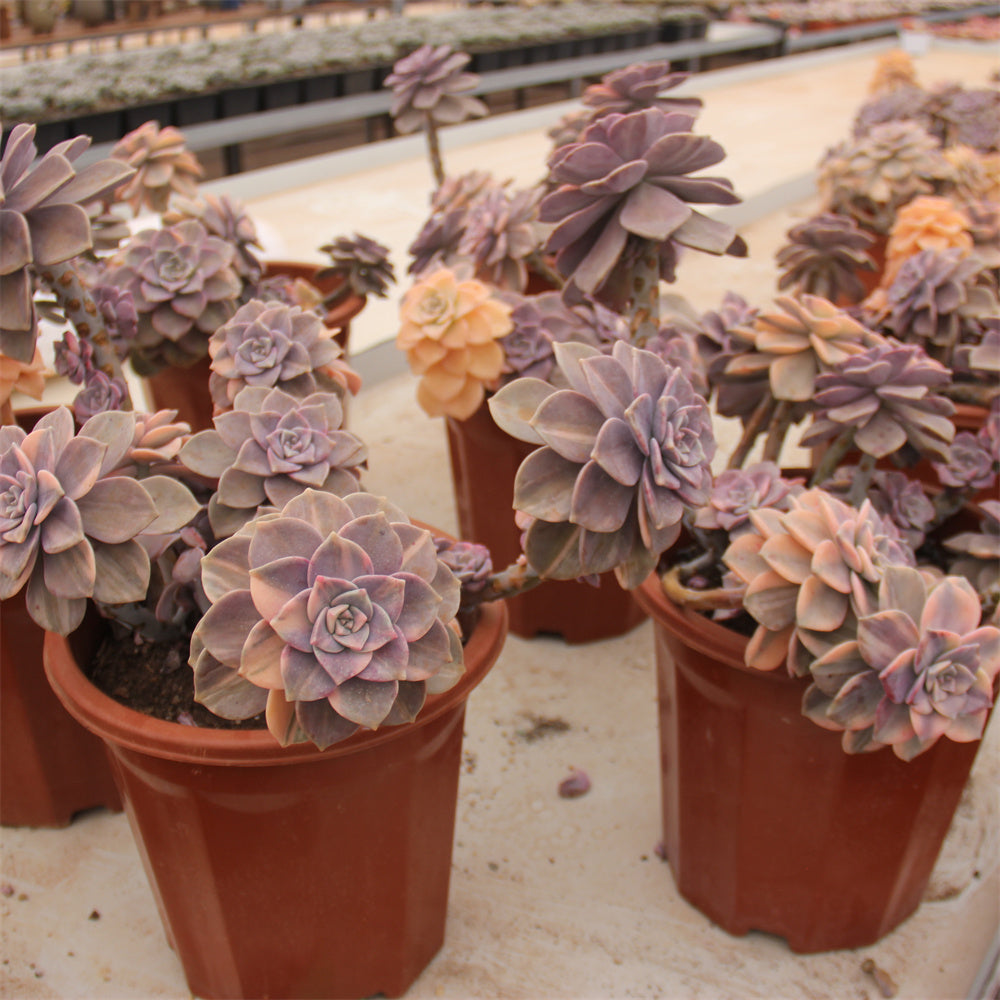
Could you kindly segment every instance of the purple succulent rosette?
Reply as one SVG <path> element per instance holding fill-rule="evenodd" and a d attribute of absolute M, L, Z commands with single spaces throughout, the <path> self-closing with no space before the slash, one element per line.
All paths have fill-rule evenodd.
<path fill-rule="evenodd" d="M 459 606 L 460 582 L 438 556 L 431 532 L 410 523 L 405 514 L 383 498 L 360 492 L 342 498 L 310 489 L 287 502 L 280 512 L 260 516 L 210 551 L 203 559 L 202 582 L 211 605 L 194 632 L 191 647 L 196 699 L 221 717 L 241 719 L 266 711 L 267 727 L 282 745 L 310 741 L 323 749 L 362 728 L 370 729 L 413 721 L 428 694 L 449 688 L 464 672 L 461 639 L 452 624 Z"/>
<path fill-rule="evenodd" d="M 215 408 L 220 411 L 231 408 L 238 393 L 247 386 L 278 387 L 293 395 L 303 397 L 318 390 L 316 371 L 338 359 L 343 354 L 332 333 L 316 314 L 294 306 L 255 299 L 239 308 L 233 316 L 210 336 L 208 350 L 212 363 L 209 386 Z"/>
<path fill-rule="evenodd" d="M 433 46 L 424 45 L 396 62 L 384 85 L 393 90 L 393 101 L 390 111 L 397 129 L 403 133 L 413 132 L 424 126 L 428 119 L 441 124 L 454 124 L 469 117 L 487 114 L 489 110 L 483 102 L 469 93 L 480 80 L 475 74 L 463 71 L 472 58 L 468 54 L 456 52 L 448 45 Z"/>
<path fill-rule="evenodd" d="M 36 327 L 31 270 L 62 264 L 92 248 L 93 240 L 89 216 L 83 204 L 104 198 L 135 173 L 128 165 L 106 158 L 77 171 L 74 162 L 90 145 L 90 139 L 84 135 L 56 144 L 39 159 L 34 141 L 37 126 L 20 123 L 12 129 L 0 163 L 0 297 L 3 303 L 3 354 L 16 361 L 30 363 L 34 354 Z"/>
<path fill-rule="evenodd" d="M 818 374 L 815 379 L 815 421 L 799 442 L 809 447 L 837 436 L 849 428 L 852 432 L 854 444 L 865 453 L 880 459 L 897 452 L 909 443 L 919 453 L 945 461 L 955 429 L 951 418 L 955 411 L 954 404 L 936 391 L 950 384 L 950 374 L 944 366 L 928 357 L 920 346 L 889 341 L 871 346 L 861 352 L 842 359 L 829 371 Z"/>
<path fill-rule="evenodd" d="M 359 470 L 368 452 L 363 442 L 343 426 L 343 407 L 337 394 L 321 392 L 299 399 L 279 389 L 249 386 L 236 395 L 232 410 L 213 417 L 214 428 L 194 435 L 180 451 L 180 460 L 191 472 L 219 481 L 208 510 L 212 527 L 217 538 L 227 538 L 254 517 L 261 506 L 281 507 L 309 487 L 343 496 L 358 490 Z"/>
<path fill-rule="evenodd" d="M 787 510 L 790 497 L 801 492 L 804 480 L 800 478 L 785 479 L 774 462 L 758 462 L 741 469 L 728 469 L 714 478 L 708 503 L 696 511 L 694 523 L 697 528 L 724 531 L 732 539 L 752 529 L 749 518 L 752 511 L 764 509 Z"/>
<path fill-rule="evenodd" d="M 651 241 L 658 245 L 663 278 L 670 281 L 676 260 L 675 244 L 719 255 L 746 253 L 733 227 L 711 219 L 692 209 L 689 202 L 727 205 L 740 201 L 728 179 L 689 176 L 695 171 L 717 164 L 726 156 L 722 147 L 709 138 L 691 133 L 694 117 L 687 114 L 651 108 L 625 115 L 611 113 L 588 126 L 578 142 L 557 149 L 549 162 L 550 175 L 558 187 L 544 198 L 539 207 L 539 221 L 555 225 L 544 249 L 556 255 L 556 268 L 584 292 L 594 293 L 611 280 L 616 267 L 636 241 Z"/>
<path fill-rule="evenodd" d="M 89 599 L 118 604 L 144 599 L 150 571 L 149 559 L 138 537 L 178 529 L 197 512 L 198 504 L 184 486 L 168 476 L 151 476 L 142 481 L 113 472 L 134 441 L 135 416 L 127 412 L 104 412 L 87 421 L 76 435 L 70 410 L 62 406 L 41 418 L 30 434 L 13 425 L 0 427 L 0 600 L 8 599 L 25 587 L 28 613 L 44 629 L 66 635 L 80 625 Z"/>
<path fill-rule="evenodd" d="M 138 330 L 132 346 L 131 360 L 138 373 L 148 375 L 168 365 L 190 365 L 207 353 L 209 336 L 234 313 L 242 285 L 232 266 L 235 249 L 217 237 L 211 236 L 197 220 L 186 220 L 165 229 L 140 231 L 110 262 L 103 282 L 130 292 L 138 317 Z"/>
<path fill-rule="evenodd" d="M 632 65 L 605 75 L 599 83 L 588 86 L 582 96 L 582 103 L 592 109 L 591 115 L 595 119 L 613 113 L 625 114 L 649 107 L 653 107 L 665 112 L 682 112 L 697 116 L 703 104 L 701 98 L 675 96 L 666 93 L 688 80 L 692 74 L 685 72 L 671 72 L 669 61 L 664 61 Z"/>
<path fill-rule="evenodd" d="M 1000 629 L 982 624 L 979 596 L 967 579 L 952 576 L 930 580 L 915 568 L 888 567 L 879 587 L 876 611 L 859 619 L 855 638 L 839 642 L 814 661 L 809 670 L 813 681 L 802 704 L 806 716 L 826 728 L 844 731 L 843 747 L 850 754 L 889 745 L 902 760 L 910 760 L 944 737 L 963 743 L 980 739 L 993 701 L 993 683 L 1000 669 Z"/>
<path fill-rule="evenodd" d="M 488 547 L 476 543 L 446 538 L 436 538 L 436 545 L 438 556 L 456 575 L 464 592 L 477 593 L 483 589 L 493 571 L 492 559 Z"/>
<path fill-rule="evenodd" d="M 679 370 L 669 368 L 659 357 L 622 341 L 615 344 L 609 356 L 579 342 L 554 345 L 563 390 L 539 379 L 521 378 L 505 386 L 488 401 L 495 423 L 514 437 L 540 445 L 522 464 L 515 479 L 514 508 L 534 518 L 526 530 L 523 547 L 529 564 L 542 578 L 572 579 L 614 570 L 623 588 L 636 588 L 653 570 L 661 554 L 678 538 L 682 514 L 707 502 L 711 480 L 710 463 L 715 447 L 708 407 Z"/>

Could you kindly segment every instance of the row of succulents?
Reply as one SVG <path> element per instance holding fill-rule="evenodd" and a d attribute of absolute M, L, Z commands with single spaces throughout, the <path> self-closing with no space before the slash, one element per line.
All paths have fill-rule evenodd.
<path fill-rule="evenodd" d="M 524 9 L 520 7 L 452 11 L 442 15 L 386 19 L 314 30 L 264 34 L 96 55 L 71 55 L 64 59 L 25 64 L 0 69 L 0 118 L 7 122 L 38 122 L 66 117 L 86 109 L 96 111 L 261 82 L 320 75 L 363 66 L 390 66 L 405 53 L 431 42 L 471 51 L 622 32 L 655 26 L 666 20 L 704 15 L 698 7 L 673 6 L 663 9 L 618 3 L 575 2 Z"/>
<path fill-rule="evenodd" d="M 960 12 L 975 5 L 967 0 L 789 0 L 789 2 L 758 2 L 733 4 L 729 10 L 729 18 L 735 20 L 775 20 L 795 27 L 806 27 L 814 24 L 839 25 L 878 20 L 893 19 L 942 11 Z"/>
<path fill-rule="evenodd" d="M 671 89 L 685 77 L 663 64 L 629 67 L 585 91 L 583 109 L 555 126 L 547 174 L 532 191 L 515 191 L 485 172 L 446 178 L 434 195 L 429 219 L 411 247 L 413 285 L 404 295 L 399 343 L 419 378 L 417 398 L 428 413 L 466 420 L 485 402 L 506 433 L 537 446 L 518 470 L 513 496 L 525 559 L 493 576 L 485 592 L 502 594 L 544 578 L 575 579 L 613 570 L 622 586 L 633 589 L 658 570 L 672 600 L 754 628 L 747 665 L 812 679 L 804 712 L 821 726 L 841 731 L 846 752 L 889 746 L 906 760 L 928 749 L 942 734 L 963 742 L 981 735 L 1000 662 L 1000 503 L 983 502 L 978 529 L 960 529 L 953 517 L 970 497 L 995 488 L 1000 465 L 996 114 L 996 89 L 917 88 L 909 67 L 891 59 L 878 73 L 852 139 L 823 157 L 823 212 L 793 229 L 779 255 L 783 278 L 773 304 L 759 308 L 730 293 L 710 312 L 660 308 L 660 283 L 674 281 L 680 252 L 746 253 L 735 231 L 694 208 L 738 200 L 728 180 L 699 173 L 726 155 L 716 142 L 692 131 L 701 101 L 672 98 Z M 884 80 L 902 74 L 921 96 L 929 131 L 910 118 L 890 120 Z M 713 476 L 713 412 L 742 421 L 743 434 L 721 473 Z M 786 442 L 824 448 L 806 477 L 785 477 L 777 465 Z M 870 296 L 856 274 L 870 268 L 874 233 L 888 233 L 890 265 Z M 954 400 L 979 402 L 982 426 L 956 434 Z M 940 485 L 931 487 L 912 472 L 920 458 L 932 462 Z M 554 291 L 530 295 L 525 277 L 543 274 Z"/>

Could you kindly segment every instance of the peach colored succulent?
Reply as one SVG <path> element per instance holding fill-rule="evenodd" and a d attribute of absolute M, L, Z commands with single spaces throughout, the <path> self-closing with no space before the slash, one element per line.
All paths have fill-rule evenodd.
<path fill-rule="evenodd" d="M 51 374 L 47 369 L 36 344 L 33 357 L 30 363 L 19 362 L 0 353 L 0 406 L 6 404 L 15 390 L 41 401 L 46 379 Z"/>
<path fill-rule="evenodd" d="M 973 240 L 970 230 L 970 221 L 966 213 L 949 198 L 926 195 L 919 196 L 900 208 L 890 233 L 886 251 L 886 264 L 880 284 L 888 288 L 898 275 L 900 268 L 906 260 L 923 250 L 961 249 L 964 257 L 973 251 Z"/>
<path fill-rule="evenodd" d="M 484 400 L 486 386 L 499 378 L 504 365 L 504 352 L 498 341 L 512 331 L 511 306 L 499 299 L 488 285 L 474 279 L 462 280 L 450 269 L 440 268 L 418 282 L 405 294 L 401 306 L 401 324 L 396 345 L 407 354 L 411 370 L 421 376 L 416 399 L 430 416 L 447 415 L 461 420 L 471 416 Z"/>
<path fill-rule="evenodd" d="M 918 86 L 915 69 L 910 55 L 901 49 L 894 49 L 882 54 L 877 61 L 873 75 L 869 83 L 868 92 L 873 95 L 883 94 L 907 86 Z"/>

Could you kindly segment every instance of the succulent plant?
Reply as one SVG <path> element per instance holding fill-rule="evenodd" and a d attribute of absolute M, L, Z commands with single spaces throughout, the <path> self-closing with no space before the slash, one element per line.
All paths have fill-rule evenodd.
<path fill-rule="evenodd" d="M 138 328 L 131 355 L 134 366 L 140 374 L 150 374 L 167 365 L 184 366 L 207 354 L 209 335 L 234 313 L 241 285 L 232 265 L 234 248 L 222 240 L 209 235 L 199 221 L 187 220 L 164 229 L 142 230 L 110 260 L 104 282 L 131 293 L 138 316 Z"/>
<path fill-rule="evenodd" d="M 915 559 L 891 521 L 878 515 L 868 499 L 854 508 L 821 489 L 811 488 L 789 499 L 790 509 L 785 512 L 768 509 L 750 512 L 751 528 L 732 541 L 723 555 L 725 565 L 747 585 L 742 605 L 759 624 L 746 649 L 745 662 L 759 670 L 772 670 L 785 662 L 791 674 L 802 675 L 814 640 L 812 633 L 819 633 L 820 644 L 846 625 L 850 632 L 850 615 L 860 616 L 874 609 L 876 592 L 888 565 L 913 565 Z"/>
<path fill-rule="evenodd" d="M 474 116 L 488 114 L 487 105 L 469 93 L 478 83 L 479 77 L 464 70 L 471 58 L 468 54 L 453 51 L 449 45 L 424 45 L 395 63 L 383 84 L 393 90 L 393 99 L 390 110 L 396 128 L 404 134 L 423 128 L 427 135 L 432 168 L 437 185 L 443 183 L 445 176 L 437 138 L 437 125 L 453 124 Z"/>
<path fill-rule="evenodd" d="M 613 113 L 626 114 L 653 106 L 667 113 L 675 111 L 696 115 L 702 106 L 702 99 L 695 97 L 677 97 L 666 93 L 689 79 L 691 73 L 681 72 L 671 72 L 668 60 L 642 64 L 634 64 L 605 75 L 600 82 L 586 87 L 582 96 L 582 103 L 590 108 L 591 120 Z"/>
<path fill-rule="evenodd" d="M 152 476 L 143 480 L 111 473 L 133 440 L 135 416 L 125 412 L 104 412 L 87 421 L 76 435 L 68 408 L 61 407 L 42 417 L 29 434 L 15 425 L 0 427 L 0 601 L 25 588 L 28 612 L 37 623 L 49 631 L 68 634 L 82 622 L 88 599 L 118 603 L 143 599 L 148 581 L 149 560 L 137 537 L 177 529 L 194 515 L 198 505 L 185 486 L 167 476 Z"/>
<path fill-rule="evenodd" d="M 938 141 L 917 123 L 909 121 L 891 121 L 872 127 L 862 135 L 842 143 L 830 151 L 820 164 L 818 182 L 821 197 L 827 211 L 855 218 L 861 226 L 875 233 L 888 233 L 898 209 L 916 196 L 934 193 L 935 185 L 949 178 L 951 171 Z"/>
<path fill-rule="evenodd" d="M 998 310 L 995 282 L 984 272 L 981 260 L 975 256 L 967 256 L 961 248 L 954 247 L 943 250 L 923 250 L 903 262 L 895 279 L 882 296 L 875 293 L 866 304 L 877 327 L 900 340 L 924 344 L 930 354 L 946 364 L 951 363 L 956 346 L 964 340 L 978 340 L 979 322 L 996 316 Z"/>
<path fill-rule="evenodd" d="M 191 472 L 219 481 L 209 509 L 210 523 L 217 538 L 229 537 L 256 515 L 259 507 L 282 507 L 288 500 L 311 488 L 343 496 L 358 490 L 359 469 L 366 457 L 366 446 L 352 433 L 343 428 L 343 407 L 337 394 L 320 392 L 299 399 L 279 389 L 250 385 L 238 392 L 231 410 L 214 416 L 214 428 L 196 433 L 183 447 L 178 458 Z"/>
<path fill-rule="evenodd" d="M 988 490 L 996 484 L 998 472 L 998 459 L 982 434 L 962 431 L 955 435 L 943 460 L 934 464 L 934 469 L 941 483 L 946 486 L 964 490 Z"/>
<path fill-rule="evenodd" d="M 481 101 L 468 93 L 479 83 L 477 75 L 463 71 L 472 57 L 466 54 L 453 51 L 449 45 L 425 45 L 395 62 L 392 73 L 385 79 L 385 85 L 393 90 L 394 98 L 390 112 L 399 131 L 407 134 L 424 127 L 428 119 L 439 124 L 452 124 L 473 116 L 486 114 L 489 110 Z"/>
<path fill-rule="evenodd" d="M 766 371 L 774 399 L 797 402 L 810 400 L 816 392 L 816 379 L 820 372 L 831 369 L 852 355 L 860 353 L 879 338 L 830 301 L 819 296 L 803 294 L 797 297 L 779 296 L 774 301 L 779 310 L 757 314 L 752 327 L 740 329 L 740 334 L 754 348 L 750 352 L 736 355 L 728 361 L 725 373 L 731 377 L 744 378 Z"/>
<path fill-rule="evenodd" d="M 751 511 L 763 509 L 787 510 L 790 497 L 801 491 L 804 481 L 800 478 L 785 479 L 776 464 L 771 462 L 758 462 L 741 469 L 726 469 L 714 478 L 707 503 L 695 512 L 694 525 L 700 529 L 725 531 L 730 540 L 753 528 L 749 520 Z"/>
<path fill-rule="evenodd" d="M 518 379 L 501 388 L 488 402 L 495 422 L 511 436 L 540 445 L 522 464 L 515 479 L 514 507 L 534 519 L 526 531 L 524 550 L 529 565 L 544 578 L 571 579 L 614 570 L 622 587 L 635 588 L 650 574 L 661 553 L 677 540 L 684 510 L 702 505 L 708 498 L 715 445 L 708 408 L 679 370 L 671 370 L 656 356 L 620 340 L 608 355 L 581 343 L 555 344 L 554 351 L 566 390 L 533 378 Z"/>
<path fill-rule="evenodd" d="M 334 389 L 328 378 L 321 387 L 316 375 L 341 356 L 342 352 L 333 335 L 316 314 L 278 302 L 270 302 L 254 299 L 239 308 L 234 315 L 214 332 L 209 339 L 208 351 L 213 363 L 208 384 L 217 413 L 232 408 L 236 396 L 245 386 L 277 387 L 294 396 L 305 397 L 321 388 Z"/>
<path fill-rule="evenodd" d="M 197 699 L 223 718 L 247 718 L 265 710 L 269 730 L 282 745 L 310 741 L 323 749 L 358 730 L 413 721 L 428 691 L 442 690 L 456 681 L 463 669 L 461 639 L 452 624 L 459 604 L 459 581 L 437 555 L 432 533 L 413 524 L 387 500 L 360 492 L 340 498 L 310 489 L 285 503 L 280 512 L 262 515 L 203 557 L 203 587 L 212 604 L 193 633 L 191 655 Z"/>
<path fill-rule="evenodd" d="M 127 385 L 122 377 L 108 375 L 99 369 L 92 369 L 85 377 L 82 388 L 73 401 L 73 412 L 77 423 L 82 424 L 97 414 L 107 411 L 126 409 L 130 396 Z"/>
<path fill-rule="evenodd" d="M 549 291 L 537 294 L 520 296 L 510 300 L 513 304 L 511 319 L 513 328 L 500 342 L 504 357 L 501 382 L 505 382 L 521 376 L 549 379 L 555 367 L 553 343 L 571 341 L 590 344 L 607 352 L 616 340 L 627 338 L 627 327 L 622 317 L 592 299 L 570 306 L 559 292 Z"/>
<path fill-rule="evenodd" d="M 739 200 L 728 180 L 689 174 L 720 162 L 726 154 L 717 142 L 690 132 L 694 119 L 691 115 L 652 108 L 626 115 L 610 114 L 588 125 L 579 142 L 558 149 L 548 163 L 551 176 L 559 186 L 543 199 L 539 207 L 540 222 L 555 224 L 544 250 L 555 254 L 556 267 L 583 292 L 593 293 L 612 280 L 617 265 L 628 258 L 629 243 L 644 241 L 655 243 L 660 275 L 673 276 L 677 245 L 720 255 L 745 253 L 745 247 L 731 226 L 708 218 L 690 207 L 689 202 L 731 205 Z"/>
<path fill-rule="evenodd" d="M 965 257 L 973 251 L 970 219 L 956 204 L 946 197 L 926 195 L 919 196 L 900 208 L 890 231 L 886 251 L 885 266 L 880 284 L 887 287 L 892 284 L 904 262 L 924 250 L 940 251 L 955 248 L 962 250 Z"/>
<path fill-rule="evenodd" d="M 73 162 L 91 144 L 85 136 L 59 143 L 39 158 L 35 144 L 36 126 L 19 124 L 13 128 L 0 161 L 0 297 L 3 303 L 0 319 L 4 355 L 15 361 L 30 363 L 34 355 L 36 321 L 33 300 L 32 272 L 64 264 L 92 248 L 93 240 L 86 204 L 105 197 L 132 174 L 130 169 L 112 160 L 100 160 L 78 171 Z"/>
<path fill-rule="evenodd" d="M 111 345 L 118 355 L 123 358 L 127 357 L 138 332 L 138 315 L 131 293 L 110 285 L 98 285 L 90 289 L 95 306 L 103 319 Z"/>
<path fill-rule="evenodd" d="M 811 295 L 817 295 L 835 302 L 843 300 L 854 303 L 861 301 L 865 294 L 865 287 L 858 275 L 859 270 L 875 270 L 875 263 L 868 252 L 874 237 L 859 228 L 853 218 L 826 212 L 813 217 L 789 229 L 787 235 L 788 243 L 777 251 L 776 261 L 782 272 L 778 282 L 779 290 L 791 289 Z"/>
<path fill-rule="evenodd" d="M 892 521 L 910 548 L 915 552 L 923 545 L 928 531 L 932 528 L 936 517 L 934 505 L 923 484 L 901 471 L 875 469 L 867 495 L 878 513 Z"/>
<path fill-rule="evenodd" d="M 496 187 L 471 203 L 466 214 L 464 230 L 457 248 L 458 255 L 469 260 L 476 278 L 500 288 L 522 291 L 526 288 L 528 278 L 526 260 L 535 250 L 538 242 L 535 231 L 538 192 L 528 189 L 509 195 L 502 187 Z"/>
<path fill-rule="evenodd" d="M 512 330 L 511 308 L 488 286 L 474 279 L 460 280 L 451 269 L 440 268 L 415 283 L 404 295 L 400 308 L 401 323 L 396 343 L 407 355 L 411 370 L 421 376 L 417 392 L 418 403 L 430 415 L 445 415 L 464 420 L 477 410 L 485 398 L 485 385 L 499 379 L 504 363 L 503 351 L 498 342 Z"/>
<path fill-rule="evenodd" d="M 0 410 L 8 405 L 13 392 L 16 391 L 41 401 L 47 378 L 50 374 L 37 345 L 30 363 L 25 363 L 11 359 L 0 353 Z"/>
<path fill-rule="evenodd" d="M 476 593 L 485 587 L 493 570 L 493 566 L 489 549 L 485 546 L 475 543 L 438 537 L 435 541 L 438 557 L 456 576 L 464 592 Z"/>
<path fill-rule="evenodd" d="M 810 668 L 812 682 L 804 698 L 805 715 L 827 728 L 844 731 L 843 746 L 850 753 L 890 745 L 898 758 L 909 761 L 944 737 L 963 743 L 980 739 L 993 698 L 993 682 L 1000 668 L 1000 629 L 982 624 L 978 595 L 967 580 L 953 576 L 931 580 L 913 567 L 888 567 L 879 586 L 875 610 L 858 621 L 856 638 L 844 641 L 817 658 Z"/>
<path fill-rule="evenodd" d="M 385 298 L 391 285 L 395 282 L 394 268 L 389 258 L 389 248 L 374 240 L 356 233 L 353 237 L 342 236 L 319 248 L 331 258 L 331 264 L 318 270 L 316 276 L 317 281 L 338 276 L 343 282 L 336 291 L 325 297 L 324 304 L 329 308 L 347 294 L 353 294 L 363 298 L 369 295 Z"/>
<path fill-rule="evenodd" d="M 992 604 L 993 609 L 992 616 L 994 624 L 1000 624 L 1000 501 L 988 499 L 978 504 L 981 521 L 979 530 L 964 531 L 950 536 L 943 541 L 946 549 L 957 554 L 949 568 L 951 573 L 960 575 L 971 581 L 979 595 L 981 603 L 987 611 Z"/>
<path fill-rule="evenodd" d="M 907 443 L 918 453 L 944 461 L 956 430 L 951 418 L 955 411 L 954 404 L 936 391 L 950 383 L 950 374 L 944 366 L 930 359 L 918 345 L 890 342 L 873 345 L 861 352 L 844 358 L 831 370 L 818 375 L 815 380 L 815 420 L 800 441 L 803 446 L 812 446 L 850 430 L 853 444 L 867 455 L 882 458 L 900 451 Z"/>
<path fill-rule="evenodd" d="M 169 226 L 190 219 L 198 221 L 210 236 L 219 238 L 234 248 L 232 267 L 241 280 L 251 283 L 259 279 L 264 267 L 256 253 L 262 249 L 256 225 L 242 203 L 227 196 L 199 193 L 196 199 L 177 197 L 162 215 L 163 223 Z"/>
<path fill-rule="evenodd" d="M 1000 155 L 996 154 L 984 156 L 970 147 L 960 145 L 948 147 L 942 151 L 951 171 L 951 175 L 948 181 L 942 185 L 942 192 L 962 205 L 979 202 L 1000 203 Z M 995 206 L 991 213 L 996 216 Z"/>
<path fill-rule="evenodd" d="M 870 94 L 877 94 L 894 91 L 903 87 L 918 87 L 915 67 L 911 56 L 902 49 L 893 49 L 879 55 L 868 89 Z"/>
<path fill-rule="evenodd" d="M 891 89 L 876 93 L 858 108 L 852 126 L 852 135 L 856 138 L 863 136 L 874 127 L 892 122 L 912 122 L 932 135 L 934 125 L 934 117 L 929 104 L 928 93 L 918 86 L 905 84 Z"/>
<path fill-rule="evenodd" d="M 931 92 L 930 104 L 934 118 L 933 131 L 940 139 L 943 146 L 965 145 L 985 154 L 1000 152 L 1000 92 L 991 88 L 981 88 L 971 89 L 956 85 L 944 85 Z"/>
<path fill-rule="evenodd" d="M 196 198 L 198 182 L 204 173 L 196 157 L 186 147 L 186 140 L 180 131 L 171 126 L 160 127 L 156 121 L 148 121 L 116 142 L 111 156 L 126 163 L 135 170 L 130 179 L 117 192 L 118 199 L 128 204 L 137 216 L 144 207 L 158 213 L 166 212 L 171 195 L 176 194 L 188 199 Z"/>

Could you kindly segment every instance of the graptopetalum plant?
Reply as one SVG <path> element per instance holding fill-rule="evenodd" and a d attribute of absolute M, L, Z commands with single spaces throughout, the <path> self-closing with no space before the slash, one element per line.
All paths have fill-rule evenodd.
<path fill-rule="evenodd" d="M 611 569 L 626 589 L 659 572 L 669 597 L 727 622 L 750 621 L 747 665 L 811 678 L 804 712 L 821 725 L 842 731 L 848 753 L 888 746 L 910 760 L 942 737 L 968 741 L 981 736 L 1000 664 L 996 531 L 987 508 L 966 507 L 978 492 L 995 487 L 1000 461 L 997 367 L 997 279 L 989 258 L 965 240 L 960 248 L 914 245 L 888 290 L 861 306 L 840 306 L 830 297 L 861 298 L 853 271 L 872 264 L 865 251 L 871 240 L 855 219 L 887 228 L 896 210 L 949 174 L 936 140 L 907 123 L 868 132 L 867 170 L 880 154 L 901 183 L 869 189 L 852 217 L 829 212 L 792 233 L 783 290 L 770 309 L 757 309 L 728 293 L 718 311 L 661 313 L 661 282 L 674 280 L 682 247 L 722 255 L 746 252 L 734 229 L 695 210 L 691 204 L 730 204 L 738 199 L 729 181 L 695 173 L 723 160 L 722 147 L 693 131 L 693 111 L 653 106 L 603 114 L 558 132 L 567 141 L 552 153 L 537 217 L 550 228 L 541 249 L 562 281 L 560 310 L 577 316 L 569 337 L 544 333 L 553 304 L 497 289 L 498 300 L 514 301 L 514 331 L 496 339 L 506 359 L 481 377 L 493 420 L 510 435 L 537 446 L 517 470 L 513 500 L 524 553 L 514 565 L 494 572 L 479 593 L 483 597 L 517 592 L 545 579 L 592 578 Z M 441 187 L 433 205 L 446 269 L 433 270 L 428 238 L 419 248 L 429 262 L 405 300 L 400 343 L 422 374 L 444 357 L 449 374 L 471 377 L 459 329 L 416 305 L 450 282 L 463 264 Z M 952 399 L 972 382 L 992 387 L 977 398 L 993 407 L 979 433 L 955 435 Z M 742 431 L 727 462 L 715 462 L 712 410 L 739 419 Z M 778 465 L 786 442 L 816 448 L 814 468 L 786 477 Z M 429 412 L 464 417 L 477 395 L 452 410 L 447 392 L 428 393 L 425 373 L 418 396 Z M 914 472 L 920 459 L 936 468 L 942 485 L 929 488 Z M 615 314 L 619 323 L 584 323 L 580 309 Z M 488 185 L 482 178 L 452 188 L 459 199 Z"/>
<path fill-rule="evenodd" d="M 56 407 L 27 432 L 8 407 L 0 431 L 0 601 L 23 591 L 30 616 L 44 628 L 65 635 L 78 628 L 91 602 L 131 644 L 165 643 L 190 662 L 195 696 L 227 720 L 258 716 L 282 744 L 310 740 L 323 748 L 359 729 L 412 722 L 429 693 L 449 688 L 463 673 L 463 629 L 457 617 L 464 580 L 475 591 L 489 568 L 488 553 L 416 526 L 389 500 L 364 492 L 360 479 L 368 455 L 364 443 L 344 427 L 343 396 L 361 384 L 334 341 L 319 296 L 300 298 L 287 283 L 262 281 L 253 225 L 240 207 L 224 198 L 190 201 L 198 170 L 173 131 L 149 125 L 126 138 L 118 149 L 134 166 L 108 159 L 77 173 L 72 163 L 89 143 L 77 139 L 37 157 L 30 126 L 15 128 L 1 166 L 3 243 L 2 372 L 5 400 L 13 387 L 39 394 L 42 366 L 37 351 L 34 282 L 55 295 L 68 328 L 56 346 L 56 368 L 84 387 L 73 407 Z M 215 427 L 193 435 L 171 409 L 149 414 L 135 409 L 120 368 L 126 357 L 145 371 L 207 355 L 211 357 Z M 333 246 L 334 266 L 354 292 L 382 294 L 392 270 L 377 243 L 359 237 Z M 119 251 L 109 246 L 116 200 L 155 208 L 174 221 L 134 235 Z"/>

